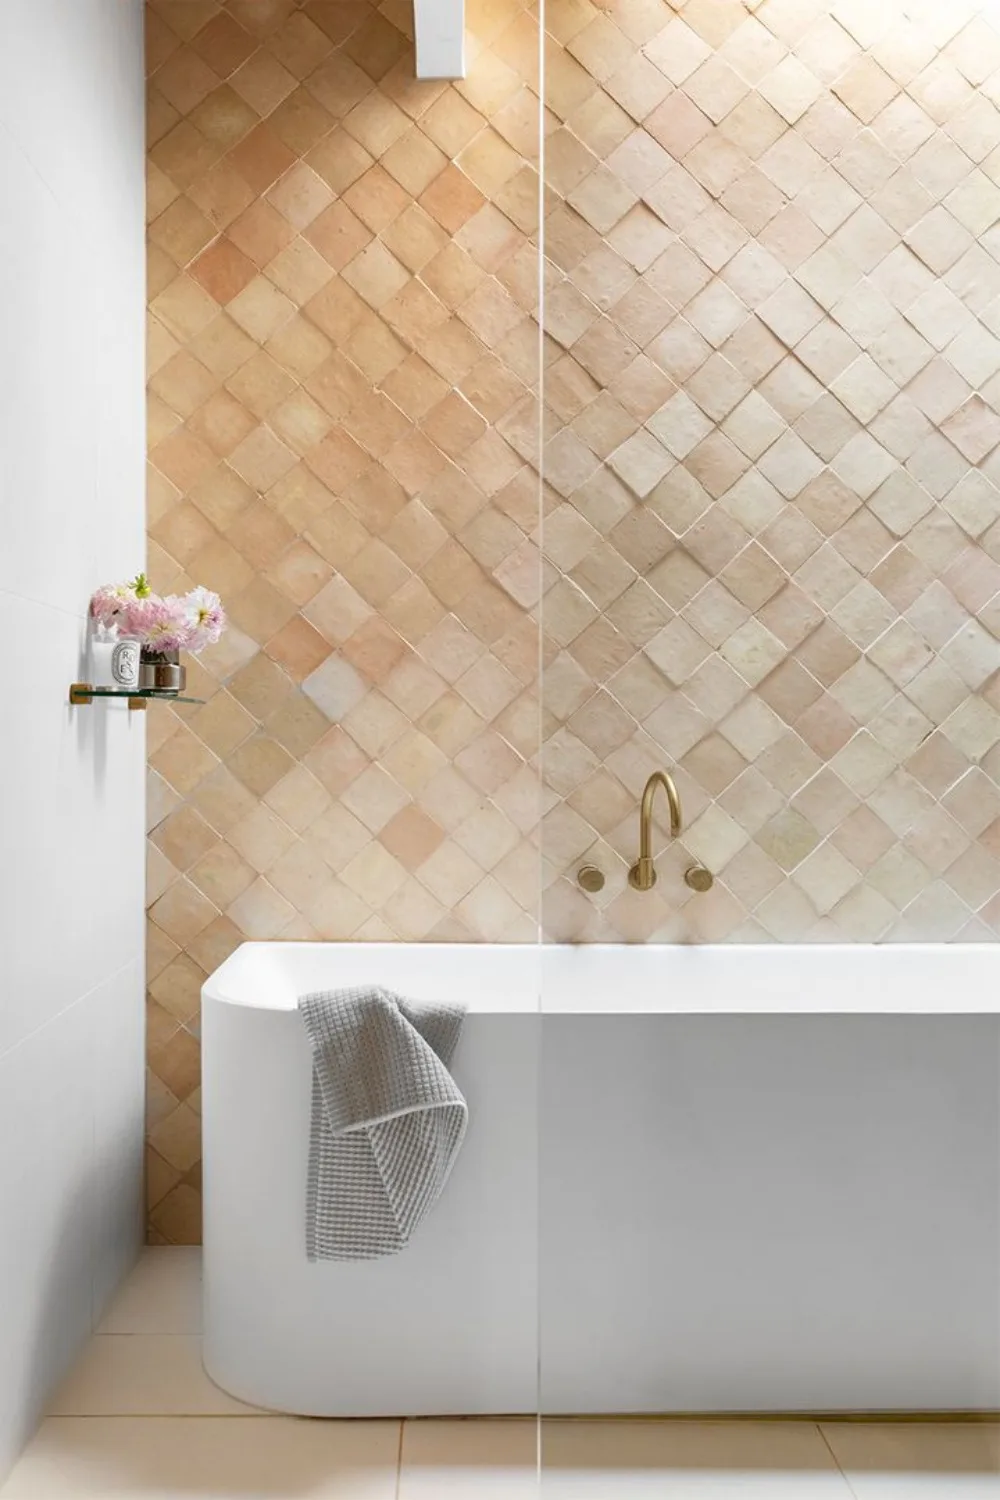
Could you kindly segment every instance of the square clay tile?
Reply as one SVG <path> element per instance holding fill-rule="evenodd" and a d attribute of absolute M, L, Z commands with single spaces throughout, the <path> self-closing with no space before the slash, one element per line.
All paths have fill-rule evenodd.
<path fill-rule="evenodd" d="M 830 385 L 858 356 L 859 351 L 852 338 L 831 319 L 826 318 L 795 345 L 796 357 L 814 377 L 825 385 Z"/>
<path fill-rule="evenodd" d="M 338 194 L 343 193 L 364 175 L 373 165 L 373 158 L 365 149 L 342 129 L 334 129 L 308 153 L 305 159 L 308 165 Z"/>
<path fill-rule="evenodd" d="M 208 327 L 218 313 L 218 304 L 190 277 L 183 275 L 174 279 L 164 290 L 154 297 L 150 307 L 151 312 L 176 340 L 184 341 L 193 340 Z"/>
<path fill-rule="evenodd" d="M 659 28 L 643 48 L 644 53 L 678 89 L 712 54 L 712 49 L 699 33 L 677 15 L 664 26 Z"/>
<path fill-rule="evenodd" d="M 248 134 L 259 122 L 259 115 L 249 106 L 227 85 L 222 85 L 207 96 L 188 116 L 189 120 L 204 138 L 214 144 L 221 153 L 229 150 Z"/>
<path fill-rule="evenodd" d="M 232 619 L 247 636 L 262 645 L 280 629 L 294 613 L 294 606 L 259 574 L 240 592 L 229 599 L 229 610 Z M 279 700 L 287 698 L 287 694 L 283 691 L 278 694 Z"/>
<path fill-rule="evenodd" d="M 266 201 L 260 200 L 254 203 L 236 218 L 229 228 L 229 238 L 260 267 L 267 265 L 295 236 L 294 228 Z"/>
<path fill-rule="evenodd" d="M 284 23 L 277 28 L 268 27 L 267 47 L 296 78 L 306 77 L 316 69 L 330 51 L 333 44 L 325 32 L 304 14 L 291 14 Z"/>
<path fill-rule="evenodd" d="M 671 154 L 646 129 L 635 131 L 608 156 L 606 166 L 639 196 L 660 181 L 672 164 Z"/>
<path fill-rule="evenodd" d="M 200 408 L 190 421 L 191 430 L 197 433 L 221 456 L 227 456 L 246 437 L 255 425 L 255 420 L 243 406 L 225 391 L 216 391 Z"/>
<path fill-rule="evenodd" d="M 301 231 L 317 217 L 331 202 L 334 194 L 323 179 L 304 163 L 299 161 L 268 191 L 267 199 L 295 229 Z"/>
<path fill-rule="evenodd" d="M 190 43 L 191 49 L 208 64 L 220 78 L 226 78 L 245 62 L 257 49 L 257 42 L 230 14 L 218 13 L 195 34 Z"/>
<path fill-rule="evenodd" d="M 266 491 L 294 466 L 294 456 L 284 444 L 265 426 L 259 426 L 230 454 L 230 463 L 237 473 L 250 485 L 260 491 Z"/>
<path fill-rule="evenodd" d="M 746 622 L 750 611 L 719 581 L 713 578 L 683 611 L 683 619 L 695 629 L 700 636 L 716 649 Z"/>
<path fill-rule="evenodd" d="M 410 128 L 410 122 L 405 114 L 390 99 L 376 91 L 367 95 L 344 118 L 344 129 L 377 160 Z"/>
<path fill-rule="evenodd" d="M 215 230 L 213 225 L 188 197 L 181 196 L 174 199 L 162 214 L 153 220 L 148 230 L 150 243 L 165 253 L 163 272 L 163 285 L 169 284 L 175 273 L 175 268 L 185 266 L 214 238 Z"/>
<path fill-rule="evenodd" d="M 382 157 L 382 163 L 385 169 L 398 184 L 415 198 L 426 189 L 447 163 L 444 153 L 437 148 L 420 129 L 414 126 L 397 140 Z"/>
<path fill-rule="evenodd" d="M 317 295 L 333 276 L 333 269 L 320 253 L 302 238 L 297 238 L 266 266 L 266 276 L 297 306 L 303 305 Z"/>
<path fill-rule="evenodd" d="M 615 451 L 609 459 L 610 466 L 635 494 L 644 499 L 673 466 L 673 460 L 663 445 L 650 434 L 641 430 Z"/>
<path fill-rule="evenodd" d="M 228 305 L 230 315 L 238 325 L 259 342 L 263 343 L 274 335 L 292 316 L 295 310 L 293 302 L 263 276 L 257 276 L 245 286 Z"/>
<path fill-rule="evenodd" d="M 159 140 L 151 149 L 150 155 L 153 162 L 182 190 L 189 188 L 197 179 L 217 162 L 221 153 L 217 147 L 198 132 L 189 121 L 182 119 Z"/>
<path fill-rule="evenodd" d="M 943 499 L 967 471 L 967 462 L 947 439 L 939 433 L 933 433 L 915 451 L 908 461 L 906 468 L 936 501 Z M 941 555 L 941 537 L 928 539 L 929 555 L 932 559 Z"/>
<path fill-rule="evenodd" d="M 485 202 L 484 194 L 453 164 L 444 170 L 421 196 L 419 204 L 448 232 L 453 234 L 460 230 Z"/>
<path fill-rule="evenodd" d="M 425 211 L 415 204 L 411 204 L 382 234 L 383 241 L 393 254 L 412 272 L 418 272 L 446 248 L 462 253 L 454 241 L 450 241 L 440 227 Z"/>
<path fill-rule="evenodd" d="M 188 342 L 189 352 L 222 380 L 228 378 L 255 353 L 256 345 L 225 313 L 217 313 L 216 317 Z"/>
<path fill-rule="evenodd" d="M 947 129 L 952 138 L 973 161 L 980 163 L 987 158 L 998 142 L 998 124 L 997 113 L 992 102 L 980 93 L 970 101 L 968 105 L 948 122 Z"/>
<path fill-rule="evenodd" d="M 269 117 L 269 122 L 276 133 L 299 157 L 303 156 L 323 140 L 334 127 L 334 119 L 307 88 L 299 88 L 286 98 Z"/>
<path fill-rule="evenodd" d="M 606 391 L 588 406 L 576 419 L 572 429 L 598 457 L 605 458 L 635 431 L 635 416 Z"/>
<path fill-rule="evenodd" d="M 271 113 L 285 97 L 293 91 L 296 85 L 295 77 L 268 51 L 260 49 L 254 51 L 248 58 L 229 78 L 230 86 L 262 117 Z"/>
<path fill-rule="evenodd" d="M 1000 514 L 1000 494 L 994 484 L 985 474 L 972 471 L 954 487 L 943 503 L 946 510 L 971 537 L 978 537 L 995 522 Z"/>
<path fill-rule="evenodd" d="M 458 160 L 462 170 L 489 199 L 500 199 L 505 188 L 522 171 L 524 164 L 519 153 L 509 146 L 497 132 L 487 127 L 463 151 Z"/>
<path fill-rule="evenodd" d="M 218 87 L 219 78 L 212 67 L 192 49 L 183 47 L 174 51 L 156 72 L 156 86 L 159 93 L 182 115 L 187 115 L 209 94 Z"/>
<path fill-rule="evenodd" d="M 294 154 L 266 123 L 262 123 L 249 133 L 229 154 L 229 159 L 255 192 L 262 195 L 295 161 Z"/>
<path fill-rule="evenodd" d="M 191 274 L 199 283 L 218 303 L 227 304 L 253 280 L 256 273 L 256 265 L 226 236 L 220 236 L 211 246 L 200 255 L 191 268 Z"/>
<path fill-rule="evenodd" d="M 912 381 L 934 357 L 932 347 L 902 318 L 896 318 L 870 343 L 868 351 L 872 357 L 889 377 L 902 387 Z"/>
<path fill-rule="evenodd" d="M 635 120 L 640 123 L 660 104 L 671 90 L 670 83 L 653 63 L 640 54 L 610 76 L 604 83 L 605 91 Z"/>
<path fill-rule="evenodd" d="M 408 47 L 406 36 L 381 15 L 373 14 L 362 21 L 361 25 L 352 29 L 342 51 L 357 63 L 375 81 L 383 79 L 390 69 L 406 54 Z"/>
<path fill-rule="evenodd" d="M 334 118 L 342 120 L 349 111 L 372 92 L 372 79 L 341 50 L 337 50 L 313 71 L 308 79 L 308 89 Z M 341 10 L 341 15 L 346 17 L 347 13 Z"/>
<path fill-rule="evenodd" d="M 618 68 L 627 62 L 634 52 L 634 46 L 621 32 L 608 17 L 598 14 L 596 18 L 587 23 L 570 38 L 564 34 L 560 37 L 569 52 L 593 78 L 602 81 Z"/>
<path fill-rule="evenodd" d="M 1000 441 L 1000 416 L 978 396 L 973 396 L 943 424 L 942 430 L 945 435 L 972 464 L 980 464 Z"/>
<path fill-rule="evenodd" d="M 760 93 L 778 112 L 788 124 L 794 125 L 819 96 L 822 91 L 822 86 L 814 74 L 793 56 L 789 55 L 776 65 L 757 85 Z"/>
<path fill-rule="evenodd" d="M 379 241 L 373 241 L 344 268 L 343 274 L 346 281 L 374 308 L 380 308 L 401 290 L 410 280 L 409 273 Z"/>
<path fill-rule="evenodd" d="M 223 758 L 229 755 L 254 731 L 255 723 L 252 717 L 228 692 L 221 691 L 215 693 L 205 706 L 194 715 L 191 721 L 198 736 L 215 754 Z"/>
<path fill-rule="evenodd" d="M 639 203 L 632 207 L 609 232 L 608 245 L 631 267 L 641 273 L 650 269 L 672 242 L 672 236 L 660 219 L 643 204 Z"/>
<path fill-rule="evenodd" d="M 925 143 L 915 154 L 909 164 L 914 176 L 927 190 L 937 202 L 956 189 L 968 173 L 968 159 L 955 143 L 945 137 L 943 133 L 938 133 Z"/>
<path fill-rule="evenodd" d="M 1000 188 L 994 180 L 992 155 L 984 167 L 990 167 L 991 172 L 975 170 L 962 178 L 957 185 L 943 200 L 943 206 L 971 235 L 985 240 L 997 217 Z"/>
<path fill-rule="evenodd" d="M 746 79 L 718 54 L 707 59 L 685 82 L 684 92 L 717 126 L 740 104 L 750 91 L 750 85 Z"/>

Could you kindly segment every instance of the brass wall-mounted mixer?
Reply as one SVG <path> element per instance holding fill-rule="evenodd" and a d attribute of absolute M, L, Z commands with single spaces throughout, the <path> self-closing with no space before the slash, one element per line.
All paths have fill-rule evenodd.
<path fill-rule="evenodd" d="M 669 773 L 658 770 L 651 774 L 643 791 L 640 809 L 640 845 L 638 861 L 629 870 L 628 881 L 633 889 L 644 892 L 653 888 L 658 880 L 652 850 L 653 810 L 657 789 L 662 787 L 667 797 L 670 815 L 670 831 L 672 839 L 678 837 L 682 830 L 682 811 L 680 798 L 674 779 Z M 714 882 L 711 872 L 702 866 L 694 865 L 685 872 L 684 879 L 690 889 L 703 893 L 711 889 Z"/>

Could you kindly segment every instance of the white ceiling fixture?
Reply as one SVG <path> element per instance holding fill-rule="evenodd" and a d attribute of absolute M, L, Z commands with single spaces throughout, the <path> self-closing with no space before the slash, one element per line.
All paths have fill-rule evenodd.
<path fill-rule="evenodd" d="M 416 63 L 416 76 L 420 79 L 459 79 L 465 76 L 464 19 L 464 0 L 414 0 Z"/>

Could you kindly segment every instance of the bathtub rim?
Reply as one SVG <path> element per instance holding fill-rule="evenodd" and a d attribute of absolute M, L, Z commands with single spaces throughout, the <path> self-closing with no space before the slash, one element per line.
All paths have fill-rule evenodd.
<path fill-rule="evenodd" d="M 203 1000 L 266 1013 L 295 1012 L 299 994 L 319 988 L 368 982 L 369 968 L 382 962 L 389 974 L 373 973 L 370 980 L 422 997 L 463 999 L 471 1014 L 956 1014 L 1000 1012 L 1000 944 L 742 945 L 407 943 L 276 940 L 245 941 L 207 978 L 202 987 Z M 294 975 L 320 956 L 343 955 L 349 973 L 304 981 Z M 396 972 L 400 965 L 420 959 L 419 982 L 407 989 L 407 975 Z M 484 949 L 494 956 L 484 986 Z M 436 959 L 444 973 L 432 979 Z"/>

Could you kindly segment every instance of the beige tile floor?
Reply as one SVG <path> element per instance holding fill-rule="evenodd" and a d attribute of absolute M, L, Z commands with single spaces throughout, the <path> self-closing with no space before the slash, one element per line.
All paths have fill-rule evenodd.
<path fill-rule="evenodd" d="M 545 1422 L 541 1434 L 541 1476 L 538 1470 L 539 1435 L 533 1421 L 308 1421 L 258 1413 L 218 1391 L 200 1370 L 199 1252 L 173 1247 L 148 1250 L 53 1404 L 50 1413 L 0 1493 L 0 1500 L 355 1500 L 530 1500 L 682 1500 L 1000 1500 L 1000 1425 L 763 1423 L 723 1421 Z"/>

